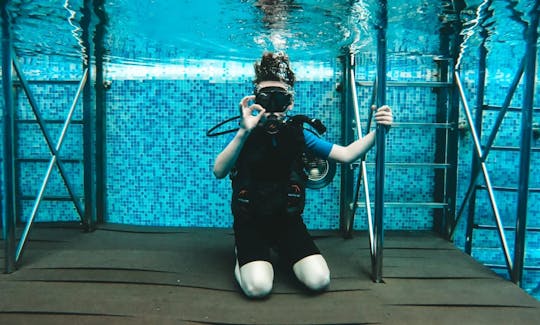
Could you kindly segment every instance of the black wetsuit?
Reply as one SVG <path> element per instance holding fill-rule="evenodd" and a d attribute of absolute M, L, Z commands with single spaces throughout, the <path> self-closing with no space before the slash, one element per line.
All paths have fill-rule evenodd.
<path fill-rule="evenodd" d="M 307 178 L 303 170 L 302 155 L 305 150 L 305 142 L 302 125 L 296 124 L 288 124 L 275 135 L 268 134 L 261 126 L 253 129 L 243 147 L 231 174 L 233 190 L 231 206 L 234 217 L 234 227 L 238 261 L 240 266 L 250 262 L 259 260 L 270 261 L 270 249 L 274 248 L 292 264 L 307 256 L 320 253 L 310 236 L 301 217 L 305 203 L 305 186 Z"/>

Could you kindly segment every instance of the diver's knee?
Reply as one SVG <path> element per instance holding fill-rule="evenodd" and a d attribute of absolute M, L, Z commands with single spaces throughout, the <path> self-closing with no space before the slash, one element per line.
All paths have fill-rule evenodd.
<path fill-rule="evenodd" d="M 324 290 L 329 286 L 330 282 L 330 275 L 329 271 L 319 270 L 318 271 L 314 271 L 311 273 L 306 277 L 304 279 L 303 283 L 310 289 L 316 291 L 320 291 Z"/>
<path fill-rule="evenodd" d="M 293 265 L 293 270 L 300 281 L 310 289 L 316 291 L 320 291 L 324 290 L 329 286 L 330 282 L 330 271 L 325 260 L 322 255 L 319 254 L 310 256 L 304 258 Z"/>
<path fill-rule="evenodd" d="M 240 268 L 241 284 L 242 289 L 246 295 L 251 298 L 262 298 L 266 296 L 271 292 L 273 285 L 273 269 L 271 263 L 264 261 L 255 261 L 245 265 Z"/>
<path fill-rule="evenodd" d="M 265 297 L 270 294 L 273 284 L 273 279 L 266 277 L 257 276 L 249 279 L 245 279 L 244 286 L 243 290 L 246 295 L 251 298 L 261 298 Z"/>

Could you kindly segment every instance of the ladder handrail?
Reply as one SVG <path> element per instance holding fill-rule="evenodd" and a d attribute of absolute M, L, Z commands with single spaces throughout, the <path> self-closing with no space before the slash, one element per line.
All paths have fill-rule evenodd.
<path fill-rule="evenodd" d="M 376 163 L 375 192 L 374 244 L 372 263 L 372 268 L 373 280 L 378 283 L 383 282 L 383 256 L 384 234 L 384 195 L 385 173 L 385 162 L 386 140 L 387 127 L 379 124 L 376 128 L 376 155 L 375 159 Z M 379 9 L 377 32 L 377 83 L 376 106 L 380 107 L 386 104 L 386 91 L 387 49 L 386 32 L 388 21 L 388 16 L 387 0 L 379 0 Z"/>

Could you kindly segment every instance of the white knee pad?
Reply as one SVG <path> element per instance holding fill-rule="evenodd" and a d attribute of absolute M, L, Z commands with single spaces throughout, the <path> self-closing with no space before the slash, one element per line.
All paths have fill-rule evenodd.
<path fill-rule="evenodd" d="M 246 296 L 253 298 L 261 298 L 266 296 L 272 291 L 274 272 L 271 263 L 264 261 L 255 261 L 246 264 L 239 268 L 238 262 L 236 262 L 235 271 L 235 277 Z"/>
<path fill-rule="evenodd" d="M 323 290 L 327 288 L 330 282 L 330 272 L 326 262 L 322 255 L 319 254 L 315 255 L 308 256 L 295 263 L 293 266 L 293 270 L 298 279 L 303 283 L 310 289 L 315 291 L 319 291 Z"/>

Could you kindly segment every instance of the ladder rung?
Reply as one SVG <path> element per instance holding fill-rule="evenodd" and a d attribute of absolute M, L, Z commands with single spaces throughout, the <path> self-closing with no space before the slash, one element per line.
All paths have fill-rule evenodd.
<path fill-rule="evenodd" d="M 37 124 L 38 122 L 38 120 L 34 119 L 20 119 L 15 121 L 21 124 Z M 47 120 L 44 120 L 45 123 L 50 124 L 63 124 L 67 121 L 59 119 L 58 119 L 51 119 Z M 71 120 L 70 124 L 80 124 L 80 125 L 84 124 L 84 120 Z"/>
<path fill-rule="evenodd" d="M 73 201 L 73 199 L 69 196 L 43 196 L 42 199 L 44 201 Z M 35 201 L 36 199 L 36 197 L 34 196 L 25 195 L 21 196 L 21 199 L 27 201 Z M 80 197 L 79 197 L 74 198 L 78 200 L 83 199 Z"/>
<path fill-rule="evenodd" d="M 492 186 L 493 189 L 499 191 L 513 192 L 517 192 L 519 188 L 513 187 L 496 186 Z M 531 192 L 538 193 L 540 192 L 540 188 L 529 188 L 528 191 Z M 488 188 L 484 185 L 478 185 L 477 188 L 480 189 L 485 190 Z"/>
<path fill-rule="evenodd" d="M 493 146 L 492 145 L 491 150 L 504 151 L 520 151 L 520 147 L 504 146 Z M 533 152 L 540 152 L 540 147 L 532 147 L 531 150 Z"/>
<path fill-rule="evenodd" d="M 498 229 L 496 226 L 492 225 L 485 225 L 475 224 L 474 227 L 475 229 L 479 229 L 494 230 Z M 528 227 L 527 226 L 526 231 L 535 232 L 540 232 L 540 228 L 536 227 Z M 513 231 L 517 228 L 513 227 L 504 227 L 504 230 Z"/>
<path fill-rule="evenodd" d="M 501 110 L 502 108 L 502 106 L 490 105 L 483 105 L 482 109 L 485 110 Z M 519 107 L 508 107 L 507 111 L 514 112 L 521 112 L 523 108 Z M 540 111 L 540 108 L 533 108 L 533 111 Z"/>
<path fill-rule="evenodd" d="M 447 207 L 448 204 L 444 203 L 432 202 L 384 202 L 384 207 L 393 208 L 405 207 L 416 208 L 429 208 L 438 209 Z M 365 208 L 366 206 L 365 202 L 357 202 L 357 207 Z M 375 203 L 371 203 L 371 206 L 374 206 Z"/>
<path fill-rule="evenodd" d="M 390 162 L 386 162 L 384 167 L 393 168 L 420 168 L 441 169 L 446 169 L 450 167 L 451 166 L 450 164 L 446 164 L 440 163 L 441 164 L 433 163 L 408 163 Z M 375 166 L 375 163 L 371 162 L 370 163 L 366 163 L 367 166 Z M 354 163 L 355 166 L 359 165 L 359 163 Z"/>
<path fill-rule="evenodd" d="M 484 265 L 491 268 L 500 269 L 505 269 L 509 268 L 505 265 L 499 264 L 494 264 L 484 263 Z M 536 271 L 540 271 L 540 266 L 523 266 L 524 271 L 525 270 Z"/>
<path fill-rule="evenodd" d="M 415 87 L 438 88 L 444 88 L 451 87 L 453 83 L 443 82 L 418 81 L 400 82 L 393 81 L 389 81 L 385 84 L 389 87 Z M 356 84 L 360 86 L 364 86 L 371 87 L 373 86 L 373 81 L 357 81 Z"/>
<path fill-rule="evenodd" d="M 451 123 L 431 123 L 411 122 L 395 122 L 397 123 L 392 123 L 392 128 L 409 128 L 424 127 L 428 128 L 445 129 L 449 129 L 453 128 L 453 124 Z"/>
<path fill-rule="evenodd" d="M 80 80 L 27 80 L 27 83 L 32 84 L 79 84 L 80 82 Z M 20 86 L 21 84 L 20 80 L 13 80 L 13 84 L 16 86 Z"/>
<path fill-rule="evenodd" d="M 17 158 L 16 160 L 17 162 L 26 163 L 31 163 L 35 162 L 44 163 L 49 163 L 51 159 L 52 158 Z M 57 159 L 63 163 L 82 163 L 84 159 L 76 159 L 70 158 L 72 159 L 64 158 Z"/>

